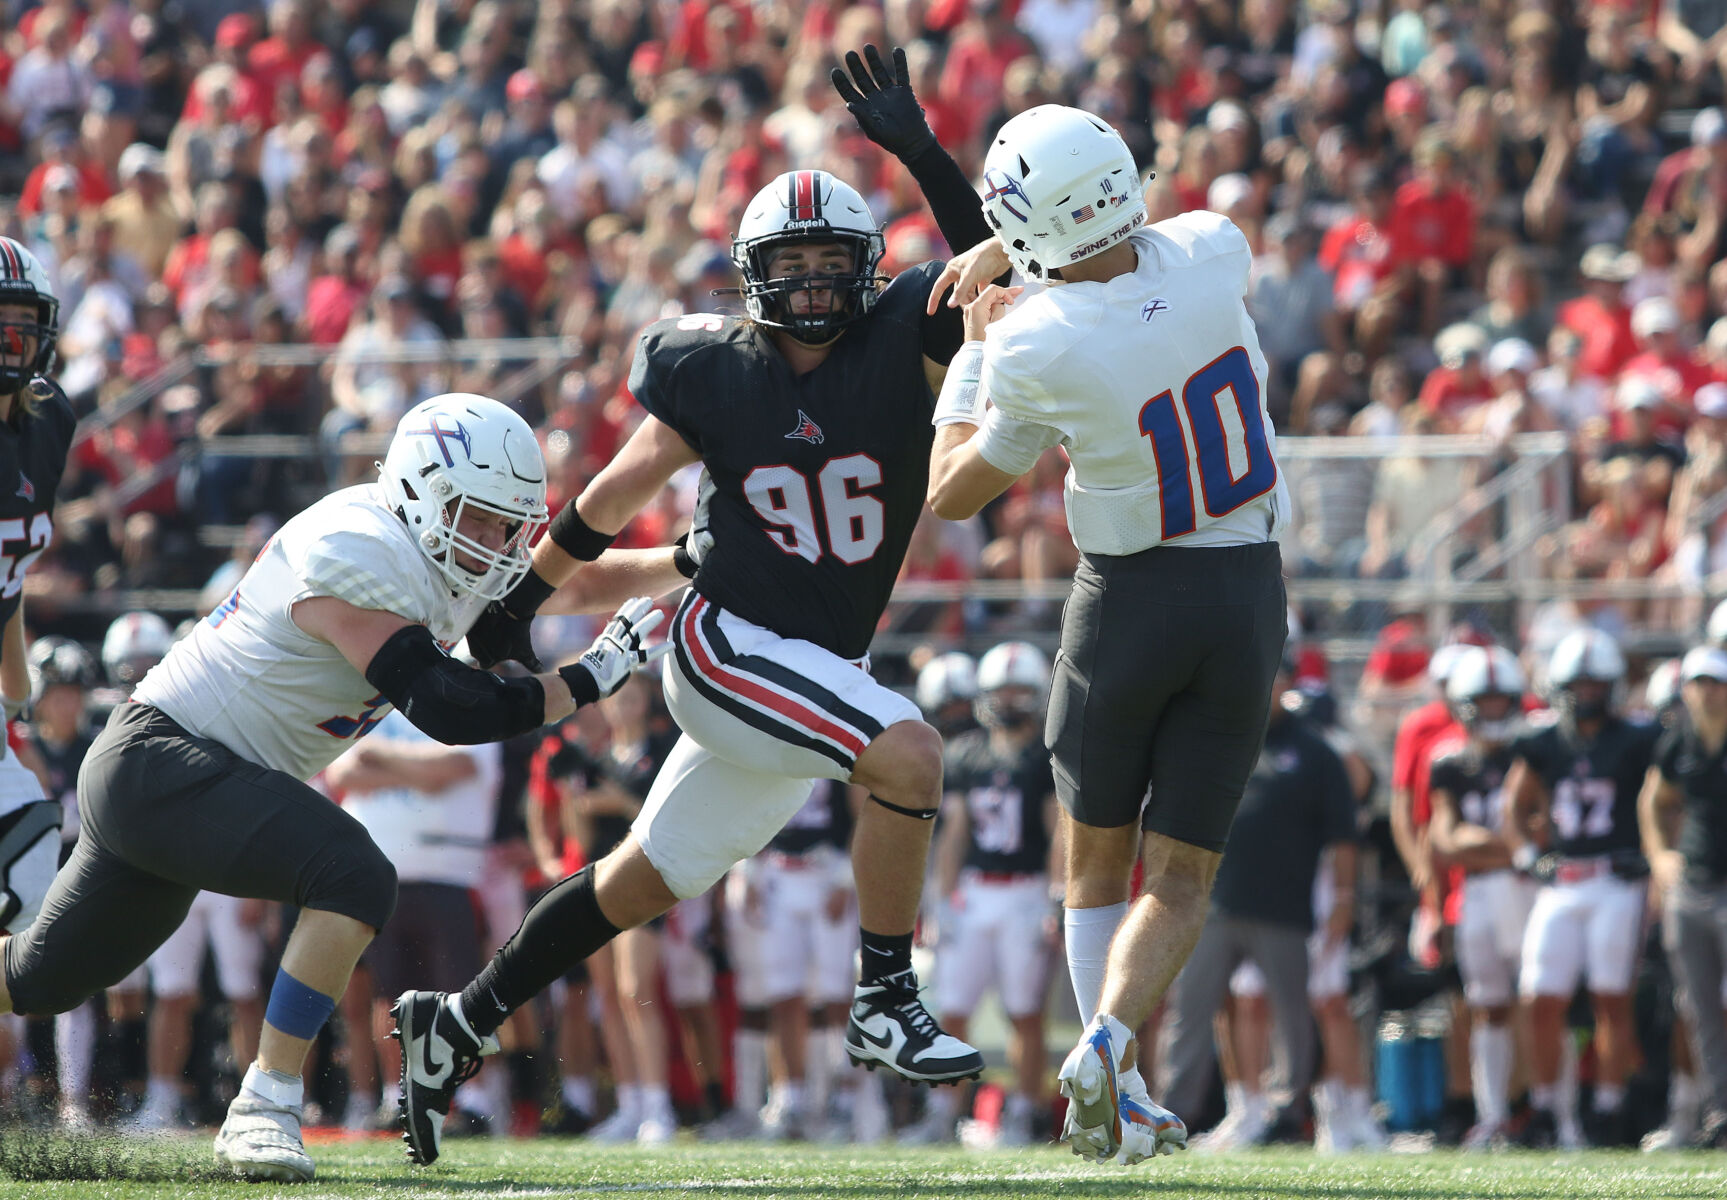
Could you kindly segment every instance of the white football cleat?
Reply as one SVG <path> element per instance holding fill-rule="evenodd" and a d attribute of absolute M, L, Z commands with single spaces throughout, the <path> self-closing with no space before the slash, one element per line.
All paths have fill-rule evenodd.
<path fill-rule="evenodd" d="M 1057 1073 L 1060 1091 L 1069 1101 L 1061 1140 L 1069 1143 L 1075 1154 L 1101 1162 L 1113 1157 L 1122 1145 L 1121 1091 L 1118 1077 L 1120 1052 L 1111 1034 L 1124 1046 L 1132 1035 L 1115 1018 L 1099 1014 L 1088 1027 Z"/>
<path fill-rule="evenodd" d="M 314 1178 L 314 1163 L 305 1152 L 301 1130 L 301 1107 L 278 1105 L 243 1089 L 230 1104 L 226 1118 L 215 1140 L 214 1155 L 217 1162 L 230 1167 L 239 1176 L 252 1181 L 309 1182 Z"/>

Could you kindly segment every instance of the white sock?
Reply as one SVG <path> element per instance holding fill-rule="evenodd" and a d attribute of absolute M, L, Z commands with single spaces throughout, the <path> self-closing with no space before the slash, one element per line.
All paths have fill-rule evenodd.
<path fill-rule="evenodd" d="M 482 1080 L 478 1079 L 459 1085 L 455 1095 L 455 1107 L 465 1112 L 488 1118 L 494 1115 L 492 1096 Z"/>
<path fill-rule="evenodd" d="M 1531 1104 L 1537 1109 L 1553 1113 L 1556 1108 L 1559 1088 L 1557 1084 L 1538 1084 L 1531 1084 L 1530 1093 Z"/>
<path fill-rule="evenodd" d="M 643 1100 L 641 1087 L 633 1083 L 622 1083 L 616 1087 L 617 1111 L 639 1121 L 643 1114 Z"/>
<path fill-rule="evenodd" d="M 161 1111 L 172 1111 L 178 1104 L 180 1097 L 180 1090 L 175 1080 L 152 1076 L 147 1083 L 146 1102 L 149 1107 Z"/>
<path fill-rule="evenodd" d="M 811 1030 L 806 1043 L 806 1062 L 804 1084 L 810 1111 L 818 1116 L 826 1113 L 831 1096 L 835 1062 L 832 1050 L 834 1042 L 843 1036 L 837 1029 L 826 1026 Z"/>
<path fill-rule="evenodd" d="M 1677 1128 L 1693 1129 L 1698 1125 L 1701 1097 L 1696 1077 L 1686 1072 L 1674 1072 L 1670 1077 L 1669 1100 L 1669 1124 Z"/>
<path fill-rule="evenodd" d="M 64 1100 L 83 1107 L 89 1103 L 96 1037 L 96 1015 L 93 1001 L 88 1001 L 71 1011 L 59 1014 L 55 1017 L 55 1041 L 60 1091 Z"/>
<path fill-rule="evenodd" d="M 1134 1033 L 1115 1017 L 1110 1014 L 1100 1013 L 1093 1017 L 1087 1028 L 1088 1034 L 1090 1029 L 1102 1027 L 1108 1034 L 1115 1061 L 1119 1064 L 1129 1042 L 1133 1040 Z"/>
<path fill-rule="evenodd" d="M 1120 1092 L 1124 1094 L 1141 1095 L 1149 1092 L 1137 1067 L 1131 1067 L 1118 1073 L 1118 1085 Z"/>
<path fill-rule="evenodd" d="M 1471 1079 L 1478 1120 L 1484 1124 L 1496 1126 L 1504 1123 L 1508 1116 L 1508 1094 L 1514 1049 L 1511 1028 L 1478 1023 L 1470 1032 Z"/>
<path fill-rule="evenodd" d="M 639 1085 L 639 1110 L 644 1120 L 649 1119 L 669 1119 L 673 1113 L 668 1087 L 663 1084 L 658 1085 Z"/>
<path fill-rule="evenodd" d="M 1065 943 L 1070 977 L 1082 1023 L 1088 1026 L 1096 1014 L 1106 972 L 1109 945 L 1129 906 L 1126 902 L 1094 908 L 1067 908 L 1064 912 Z"/>
<path fill-rule="evenodd" d="M 1366 1086 L 1344 1088 L 1344 1095 L 1347 1109 L 1352 1120 L 1369 1124 L 1373 1123 L 1371 1094 Z"/>
<path fill-rule="evenodd" d="M 561 1092 L 565 1105 L 570 1108 L 585 1114 L 593 1114 L 595 1105 L 595 1092 L 592 1080 L 587 1076 L 566 1075 L 561 1078 Z"/>
<path fill-rule="evenodd" d="M 945 1120 L 952 1120 L 957 1112 L 958 1088 L 937 1088 L 932 1090 L 927 1110 L 931 1116 L 937 1116 Z"/>
<path fill-rule="evenodd" d="M 1244 1084 L 1235 1081 L 1225 1083 L 1226 1103 L 1226 1114 L 1232 1114 L 1239 1118 L 1245 1114 L 1247 1101 L 1247 1092 Z"/>
<path fill-rule="evenodd" d="M 1243 1094 L 1243 1108 L 1244 1112 L 1250 1120 L 1262 1122 L 1269 1116 L 1266 1095 L 1260 1090 L 1245 1090 Z"/>
<path fill-rule="evenodd" d="M 1623 1085 L 1600 1083 L 1595 1086 L 1593 1097 L 1593 1105 L 1596 1112 L 1607 1113 L 1617 1112 L 1623 1104 L 1625 1090 Z"/>
<path fill-rule="evenodd" d="M 299 1108 L 303 1101 L 303 1082 L 300 1076 L 290 1076 L 280 1072 L 263 1070 L 255 1063 L 248 1067 L 242 1083 L 242 1090 L 251 1092 L 257 1096 L 279 1107 L 290 1108 Z"/>
<path fill-rule="evenodd" d="M 757 1113 L 765 1103 L 766 1057 L 766 1037 L 763 1031 L 739 1027 L 734 1034 L 734 1105 L 740 1112 Z"/>
<path fill-rule="evenodd" d="M 385 1082 L 381 1088 L 380 1105 L 396 1106 L 399 1102 L 402 1094 L 400 1081 Z"/>

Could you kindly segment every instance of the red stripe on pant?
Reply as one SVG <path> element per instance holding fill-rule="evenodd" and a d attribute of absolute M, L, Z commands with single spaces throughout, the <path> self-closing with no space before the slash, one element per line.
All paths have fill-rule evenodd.
<path fill-rule="evenodd" d="M 830 721 L 821 710 L 778 693 L 756 682 L 748 676 L 727 668 L 711 657 L 700 635 L 697 618 L 710 604 L 704 599 L 698 597 L 685 614 L 684 641 L 698 670 L 712 682 L 724 690 L 766 706 L 792 724 L 801 726 L 838 744 L 855 758 L 863 753 L 869 744 L 857 735 Z"/>

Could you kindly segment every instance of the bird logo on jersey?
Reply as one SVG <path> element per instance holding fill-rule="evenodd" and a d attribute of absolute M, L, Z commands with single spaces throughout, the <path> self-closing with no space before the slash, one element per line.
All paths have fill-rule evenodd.
<path fill-rule="evenodd" d="M 465 456 L 470 457 L 472 448 L 470 435 L 460 421 L 454 422 L 454 429 L 447 428 L 442 424 L 443 418 L 440 414 L 434 414 L 425 428 L 404 430 L 404 434 L 433 437 L 447 467 L 455 465 L 448 442 L 453 441 L 461 446 Z"/>
<path fill-rule="evenodd" d="M 814 445 L 821 445 L 825 440 L 825 436 L 819 426 L 800 409 L 797 414 L 798 424 L 793 430 L 784 436 L 788 439 L 802 440 Z"/>
<path fill-rule="evenodd" d="M 1020 182 L 999 169 L 985 170 L 984 181 L 988 187 L 983 197 L 984 202 L 1000 199 L 1002 209 L 1023 222 L 1027 222 L 1032 205 Z M 1015 198 L 1024 204 L 1026 212 L 1021 212 L 1008 202 L 1009 197 Z"/>
<path fill-rule="evenodd" d="M 35 498 L 35 490 L 31 481 L 21 471 L 19 486 L 15 494 L 16 497 L 32 502 Z"/>

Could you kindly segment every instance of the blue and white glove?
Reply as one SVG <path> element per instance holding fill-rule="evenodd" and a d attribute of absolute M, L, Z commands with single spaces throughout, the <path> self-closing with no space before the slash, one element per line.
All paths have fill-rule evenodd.
<path fill-rule="evenodd" d="M 614 694 L 633 672 L 669 653 L 672 647 L 669 641 L 647 647 L 644 639 L 663 619 L 664 613 L 654 610 L 652 597 L 640 596 L 627 601 L 617 612 L 588 650 L 576 662 L 558 669 L 579 704 Z"/>

